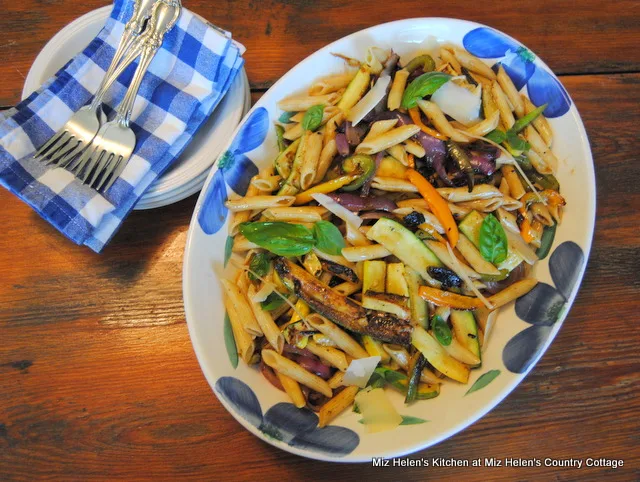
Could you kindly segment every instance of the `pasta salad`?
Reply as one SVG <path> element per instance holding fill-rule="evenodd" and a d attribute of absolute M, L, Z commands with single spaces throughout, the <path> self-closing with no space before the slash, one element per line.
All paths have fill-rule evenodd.
<path fill-rule="evenodd" d="M 223 281 L 224 302 L 240 357 L 249 365 L 255 365 L 272 385 L 285 392 L 296 406 L 317 410 L 321 428 L 350 406 L 361 413 L 369 431 L 385 430 L 399 424 L 402 419 L 385 397 L 385 389 L 403 393 L 406 404 L 435 397 L 451 383 L 468 383 L 470 371 L 481 365 L 483 351 L 500 308 L 531 290 L 538 283 L 530 274 L 533 264 L 548 253 L 565 202 L 554 174 L 558 162 L 552 151 L 553 133 L 543 114 L 546 105 L 536 106 L 515 87 L 501 65 L 494 70 L 462 49 L 443 45 L 436 55 L 421 54 L 403 63 L 394 51 L 371 47 L 362 62 L 345 57 L 346 71 L 316 80 L 304 94 L 293 94 L 277 103 L 283 112 L 275 126 L 279 152 L 273 162 L 253 178 L 245 196 L 225 202 L 231 212 L 232 258 L 236 273 Z"/>

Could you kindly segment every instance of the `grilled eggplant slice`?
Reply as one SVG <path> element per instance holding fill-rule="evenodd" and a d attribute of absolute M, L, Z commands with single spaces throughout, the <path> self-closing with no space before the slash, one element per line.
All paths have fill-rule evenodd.
<path fill-rule="evenodd" d="M 305 270 L 286 258 L 279 257 L 274 260 L 275 269 L 285 284 L 309 305 L 312 309 L 352 332 L 370 336 L 388 343 L 394 343 L 406 346 L 410 345 L 412 328 L 409 321 L 400 319 L 392 314 L 367 309 L 313 277 Z"/>

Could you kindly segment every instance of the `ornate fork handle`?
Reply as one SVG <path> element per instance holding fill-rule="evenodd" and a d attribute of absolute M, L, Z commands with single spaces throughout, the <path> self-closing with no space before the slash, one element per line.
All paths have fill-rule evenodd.
<path fill-rule="evenodd" d="M 130 118 L 136 97 L 143 78 L 155 54 L 162 44 L 164 36 L 173 28 L 180 14 L 181 8 L 180 3 L 170 0 L 160 0 L 154 5 L 151 19 L 148 26 L 143 35 L 142 42 L 140 46 L 141 54 L 139 62 L 128 90 L 123 100 L 117 109 L 117 114 L 115 120 L 121 127 L 128 128 Z"/>
<path fill-rule="evenodd" d="M 135 58 L 139 55 L 139 48 L 133 50 L 137 50 L 137 55 L 131 56 L 131 50 L 143 30 L 145 21 L 150 17 L 153 7 L 158 0 L 135 0 L 134 5 L 134 10 L 132 16 L 125 26 L 124 31 L 112 60 L 104 76 L 91 104 L 91 109 L 96 110 L 100 107 L 103 97 L 115 81 Z"/>

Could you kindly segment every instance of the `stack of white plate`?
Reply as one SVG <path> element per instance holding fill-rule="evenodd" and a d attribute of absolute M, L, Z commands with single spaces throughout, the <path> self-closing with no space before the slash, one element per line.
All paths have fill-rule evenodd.
<path fill-rule="evenodd" d="M 231 137 L 238 124 L 250 107 L 250 91 L 247 77 L 244 68 L 238 75 L 225 96 L 174 165 L 155 181 L 137 203 L 134 209 L 151 209 L 174 203 L 200 191 L 213 164 L 222 149 Z M 42 84 L 78 53 L 95 37 L 106 22 L 112 7 L 108 6 L 94 10 L 77 19 L 62 29 L 49 41 L 38 55 L 27 76 L 22 94 L 23 99 L 39 88 Z"/>

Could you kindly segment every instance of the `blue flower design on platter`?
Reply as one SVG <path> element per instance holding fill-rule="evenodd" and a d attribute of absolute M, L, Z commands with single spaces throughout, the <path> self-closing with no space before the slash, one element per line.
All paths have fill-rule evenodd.
<path fill-rule="evenodd" d="M 571 100 L 563 87 L 555 77 L 541 67 L 534 64 L 535 57 L 531 51 L 497 31 L 487 27 L 480 27 L 468 32 L 463 39 L 463 44 L 466 50 L 480 58 L 496 58 L 500 59 L 496 65 L 501 64 L 519 91 L 527 84 L 529 97 L 536 106 L 548 104 L 544 112 L 545 117 L 553 118 L 562 116 L 570 109 Z"/>
<path fill-rule="evenodd" d="M 227 200 L 227 184 L 236 194 L 245 195 L 252 177 L 258 174 L 258 169 L 252 160 L 245 155 L 261 145 L 266 138 L 269 122 L 268 112 L 262 106 L 253 112 L 245 122 L 236 136 L 228 150 L 221 155 L 217 162 L 218 168 L 209 186 L 198 216 L 198 221 L 203 231 L 207 234 L 214 234 L 223 226 L 229 212 L 223 203 Z"/>
<path fill-rule="evenodd" d="M 578 280 L 585 260 L 583 251 L 576 243 L 568 241 L 559 245 L 549 259 L 549 269 L 555 287 L 545 283 L 539 283 L 528 293 L 515 301 L 515 312 L 519 318 L 532 325 L 514 336 L 506 345 L 503 351 L 503 362 L 507 369 L 515 373 L 523 373 L 530 367 L 544 345 L 552 331 L 552 327 L 560 317 L 573 290 Z"/>
<path fill-rule="evenodd" d="M 257 428 L 269 438 L 276 439 L 296 448 L 320 452 L 326 455 L 341 457 L 348 455 L 359 445 L 359 435 L 346 427 L 334 426 L 318 428 L 318 416 L 310 410 L 296 408 L 293 404 L 284 402 L 275 404 L 263 415 L 260 404 L 253 390 L 245 383 L 236 378 L 227 376 L 219 379 L 215 385 L 215 391 L 220 397 L 232 406 L 244 419 Z"/>

